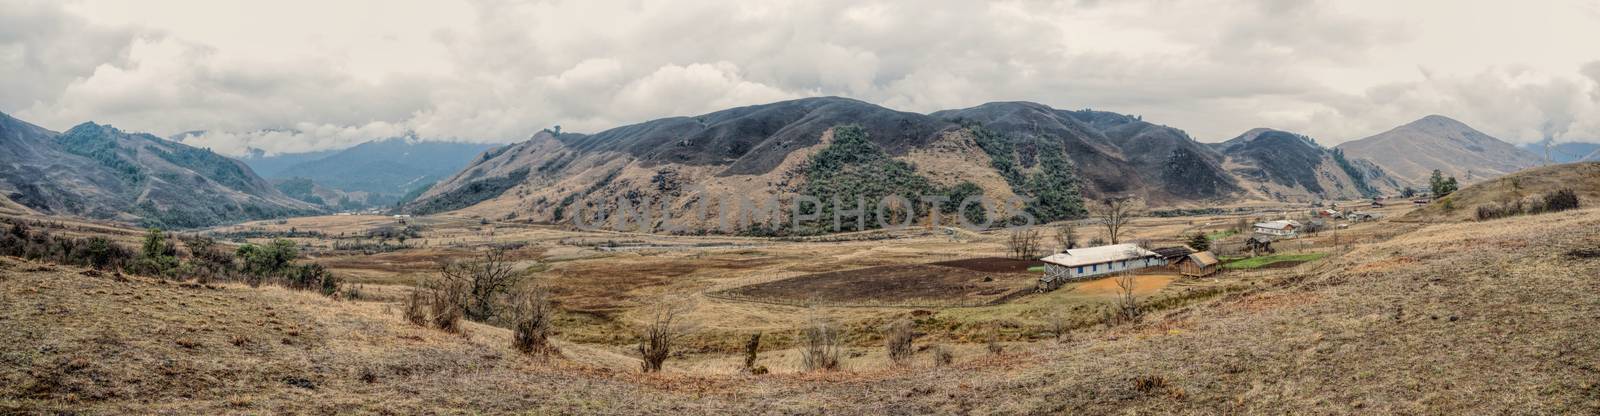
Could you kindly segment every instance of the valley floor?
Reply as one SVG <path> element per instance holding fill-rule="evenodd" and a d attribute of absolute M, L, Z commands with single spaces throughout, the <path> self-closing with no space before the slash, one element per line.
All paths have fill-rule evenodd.
<path fill-rule="evenodd" d="M 589 363 L 624 351 L 562 342 L 567 358 L 540 361 L 509 350 L 509 331 L 470 323 L 465 337 L 407 325 L 390 303 L 333 300 L 306 293 L 228 285 L 209 287 L 90 273 L 78 268 L 0 258 L 0 413 L 189 414 L 270 413 L 477 414 L 483 413 L 708 414 L 1032 414 L 1063 413 L 1594 414 L 1600 409 L 1600 294 L 1600 210 L 1591 209 L 1486 222 L 1414 226 L 1391 238 L 1361 242 L 1307 267 L 1269 269 L 1241 289 L 1157 311 L 1135 324 L 1079 327 L 1064 341 L 1009 342 L 1001 355 L 959 349 L 954 368 L 932 368 L 924 351 L 906 368 L 867 366 L 830 373 L 781 372 L 763 376 L 709 374 L 684 371 L 651 376 Z"/>

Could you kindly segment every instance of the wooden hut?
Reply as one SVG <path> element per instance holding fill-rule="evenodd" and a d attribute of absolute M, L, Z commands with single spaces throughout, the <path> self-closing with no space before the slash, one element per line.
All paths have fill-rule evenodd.
<path fill-rule="evenodd" d="M 1178 261 L 1177 266 L 1181 275 L 1198 277 L 1210 275 L 1216 272 L 1220 267 L 1220 262 L 1210 251 L 1203 251 L 1190 254 Z"/>

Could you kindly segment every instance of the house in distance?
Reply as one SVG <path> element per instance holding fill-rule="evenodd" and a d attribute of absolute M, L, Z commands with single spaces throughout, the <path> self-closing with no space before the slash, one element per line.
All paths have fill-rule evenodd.
<path fill-rule="evenodd" d="M 1291 220 L 1277 220 L 1258 223 L 1254 224 L 1253 228 L 1255 234 L 1274 237 L 1285 237 L 1289 238 L 1296 237 L 1300 226 L 1298 222 Z"/>
<path fill-rule="evenodd" d="M 1067 250 L 1041 259 L 1045 264 L 1045 275 L 1041 277 L 1039 290 L 1043 291 L 1052 290 L 1069 281 L 1107 275 L 1115 273 L 1165 265 L 1165 260 L 1159 254 L 1132 244 L 1111 245 Z"/>

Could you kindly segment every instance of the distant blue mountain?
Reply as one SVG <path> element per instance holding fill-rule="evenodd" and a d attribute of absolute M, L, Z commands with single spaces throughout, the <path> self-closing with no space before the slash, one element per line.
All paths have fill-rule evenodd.
<path fill-rule="evenodd" d="M 279 173 L 295 165 L 313 161 L 333 155 L 340 151 L 332 150 L 302 153 L 280 154 L 266 156 L 262 150 L 251 148 L 249 154 L 239 158 L 264 178 L 277 178 Z"/>
<path fill-rule="evenodd" d="M 363 192 L 373 195 L 368 201 L 393 200 L 421 186 L 430 185 L 459 171 L 481 154 L 496 145 L 472 143 L 425 141 L 402 137 L 367 142 L 341 151 L 319 153 L 316 157 L 302 157 L 294 155 L 279 155 L 270 163 L 286 165 L 281 168 L 265 165 L 257 171 L 267 177 L 275 179 L 302 178 L 309 179 L 320 186 L 348 193 Z M 296 163 L 283 163 L 291 158 L 298 159 Z"/>
<path fill-rule="evenodd" d="M 1600 161 L 1600 143 L 1590 142 L 1566 142 L 1552 145 L 1549 154 L 1551 161 L 1558 163 L 1567 163 L 1579 161 Z M 1545 149 L 1542 143 L 1537 143 L 1522 144 L 1522 148 L 1542 158 L 1545 154 Z"/>

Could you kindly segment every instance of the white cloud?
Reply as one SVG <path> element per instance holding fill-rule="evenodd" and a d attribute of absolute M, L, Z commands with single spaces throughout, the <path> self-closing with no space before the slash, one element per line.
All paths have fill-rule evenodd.
<path fill-rule="evenodd" d="M 518 140 L 555 123 L 570 131 L 592 131 L 657 118 L 814 95 L 843 95 L 907 111 L 926 112 L 999 100 L 1032 100 L 1063 108 L 1092 108 L 1136 114 L 1213 141 L 1259 126 L 1298 130 L 1329 144 L 1362 137 L 1430 113 L 1450 115 L 1508 140 L 1532 141 L 1552 132 L 1575 138 L 1600 138 L 1600 51 L 1571 48 L 1572 40 L 1600 37 L 1592 12 L 1596 3 L 1559 0 L 1541 4 L 1511 4 L 1477 0 L 1416 2 L 1235 0 L 1079 2 L 853 1 L 840 0 L 753 2 L 710 0 L 667 2 L 606 1 L 480 2 L 352 0 L 331 5 L 307 0 L 243 6 L 180 0 L 129 2 L 90 0 L 69 4 L 0 0 L 1 110 L 58 130 L 88 119 L 164 135 L 193 129 L 212 132 L 195 141 L 235 155 L 251 147 L 280 152 L 335 148 L 410 131 L 425 138 L 502 142 Z"/>

